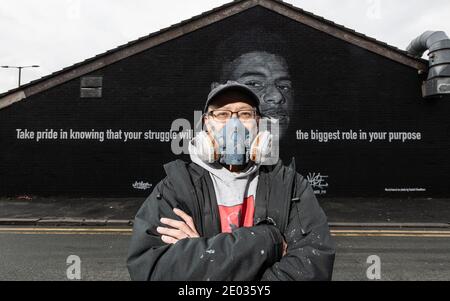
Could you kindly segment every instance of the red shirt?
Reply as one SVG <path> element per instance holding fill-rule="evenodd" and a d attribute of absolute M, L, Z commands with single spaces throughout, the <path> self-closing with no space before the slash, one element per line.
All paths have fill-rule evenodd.
<path fill-rule="evenodd" d="M 223 233 L 230 233 L 234 230 L 241 227 L 252 227 L 254 218 L 255 206 L 254 195 L 244 198 L 243 202 L 242 204 L 230 207 L 219 205 L 219 209 L 221 224 L 221 229 Z"/>

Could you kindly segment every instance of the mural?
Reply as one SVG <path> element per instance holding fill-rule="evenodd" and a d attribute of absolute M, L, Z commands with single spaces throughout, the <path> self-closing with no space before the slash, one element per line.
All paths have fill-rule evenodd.
<path fill-rule="evenodd" d="M 438 197 L 450 194 L 448 153 L 450 149 L 448 117 L 450 110 L 450 100 L 423 101 L 420 89 L 421 79 L 416 69 L 389 59 L 261 7 L 255 7 L 122 60 L 32 96 L 0 111 L 0 196 L 28 195 L 53 196 L 145 197 L 164 175 L 163 164 L 178 158 L 189 160 L 187 155 L 172 152 L 173 146 L 191 138 L 198 117 L 211 88 L 228 80 L 235 80 L 247 85 L 259 95 L 262 101 L 261 110 L 266 115 L 280 120 L 281 133 L 280 154 L 286 165 L 294 156 L 300 173 L 307 177 L 317 194 L 323 197 L 395 197 L 400 196 L 423 197 Z M 174 120 L 185 120 L 183 128 L 173 128 Z"/>
<path fill-rule="evenodd" d="M 217 82 L 212 83 L 212 88 L 216 87 L 219 83 L 224 83 L 229 80 L 236 81 L 249 86 L 257 93 L 261 100 L 261 112 L 265 115 L 279 120 L 281 139 L 286 138 L 287 131 L 289 126 L 290 116 L 293 110 L 294 96 L 293 86 L 288 64 L 280 49 L 286 49 L 287 45 L 284 39 L 274 33 L 269 33 L 261 27 L 258 27 L 248 30 L 241 31 L 236 34 L 232 35 L 219 44 L 216 50 L 215 55 L 216 66 L 215 70 L 218 71 Z"/>

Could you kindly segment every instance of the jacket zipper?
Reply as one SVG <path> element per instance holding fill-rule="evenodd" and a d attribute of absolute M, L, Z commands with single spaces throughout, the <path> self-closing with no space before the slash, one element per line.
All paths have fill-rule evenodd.
<path fill-rule="evenodd" d="M 289 222 L 290 209 L 291 203 L 293 199 L 294 189 L 294 181 L 296 177 L 295 173 L 295 169 L 294 171 L 290 177 L 289 181 L 289 185 L 287 191 L 287 200 L 285 203 L 283 215 L 283 223 L 282 227 L 283 233 L 287 230 L 288 220 Z"/>

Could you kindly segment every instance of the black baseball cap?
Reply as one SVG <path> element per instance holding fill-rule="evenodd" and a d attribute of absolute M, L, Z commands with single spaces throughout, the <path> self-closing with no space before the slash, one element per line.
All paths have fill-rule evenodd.
<path fill-rule="evenodd" d="M 229 92 L 231 96 L 230 99 L 234 99 L 239 100 L 243 97 L 248 100 L 252 100 L 259 114 L 260 112 L 259 108 L 260 104 L 260 99 L 258 95 L 251 89 L 247 86 L 238 82 L 234 81 L 229 81 L 224 84 L 222 84 L 213 89 L 209 94 L 204 108 L 204 114 L 208 111 L 209 106 L 216 98 Z M 232 92 L 239 92 L 233 95 Z"/>

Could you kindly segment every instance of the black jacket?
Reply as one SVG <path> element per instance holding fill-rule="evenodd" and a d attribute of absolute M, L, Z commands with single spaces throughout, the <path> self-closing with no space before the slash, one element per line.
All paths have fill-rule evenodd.
<path fill-rule="evenodd" d="M 327 219 L 306 179 L 295 171 L 295 163 L 288 167 L 284 166 L 281 161 L 276 166 L 262 166 L 259 171 L 259 180 L 256 195 L 255 226 L 250 228 L 239 228 L 231 233 L 221 233 L 220 218 L 213 184 L 208 172 L 198 165 L 177 160 L 164 166 L 167 176 L 156 187 L 137 213 L 127 263 L 128 269 L 132 280 L 172 280 L 181 281 L 204 280 L 219 281 L 240 280 L 244 281 L 259 280 L 331 280 L 335 254 L 335 247 L 330 235 Z M 179 208 L 193 217 L 196 228 L 201 237 L 192 239 L 183 239 L 172 245 L 164 244 L 155 228 L 162 225 L 159 220 L 163 217 L 181 220 L 173 212 L 173 208 Z M 288 244 L 287 254 L 282 258 L 282 244 L 283 236 Z"/>

